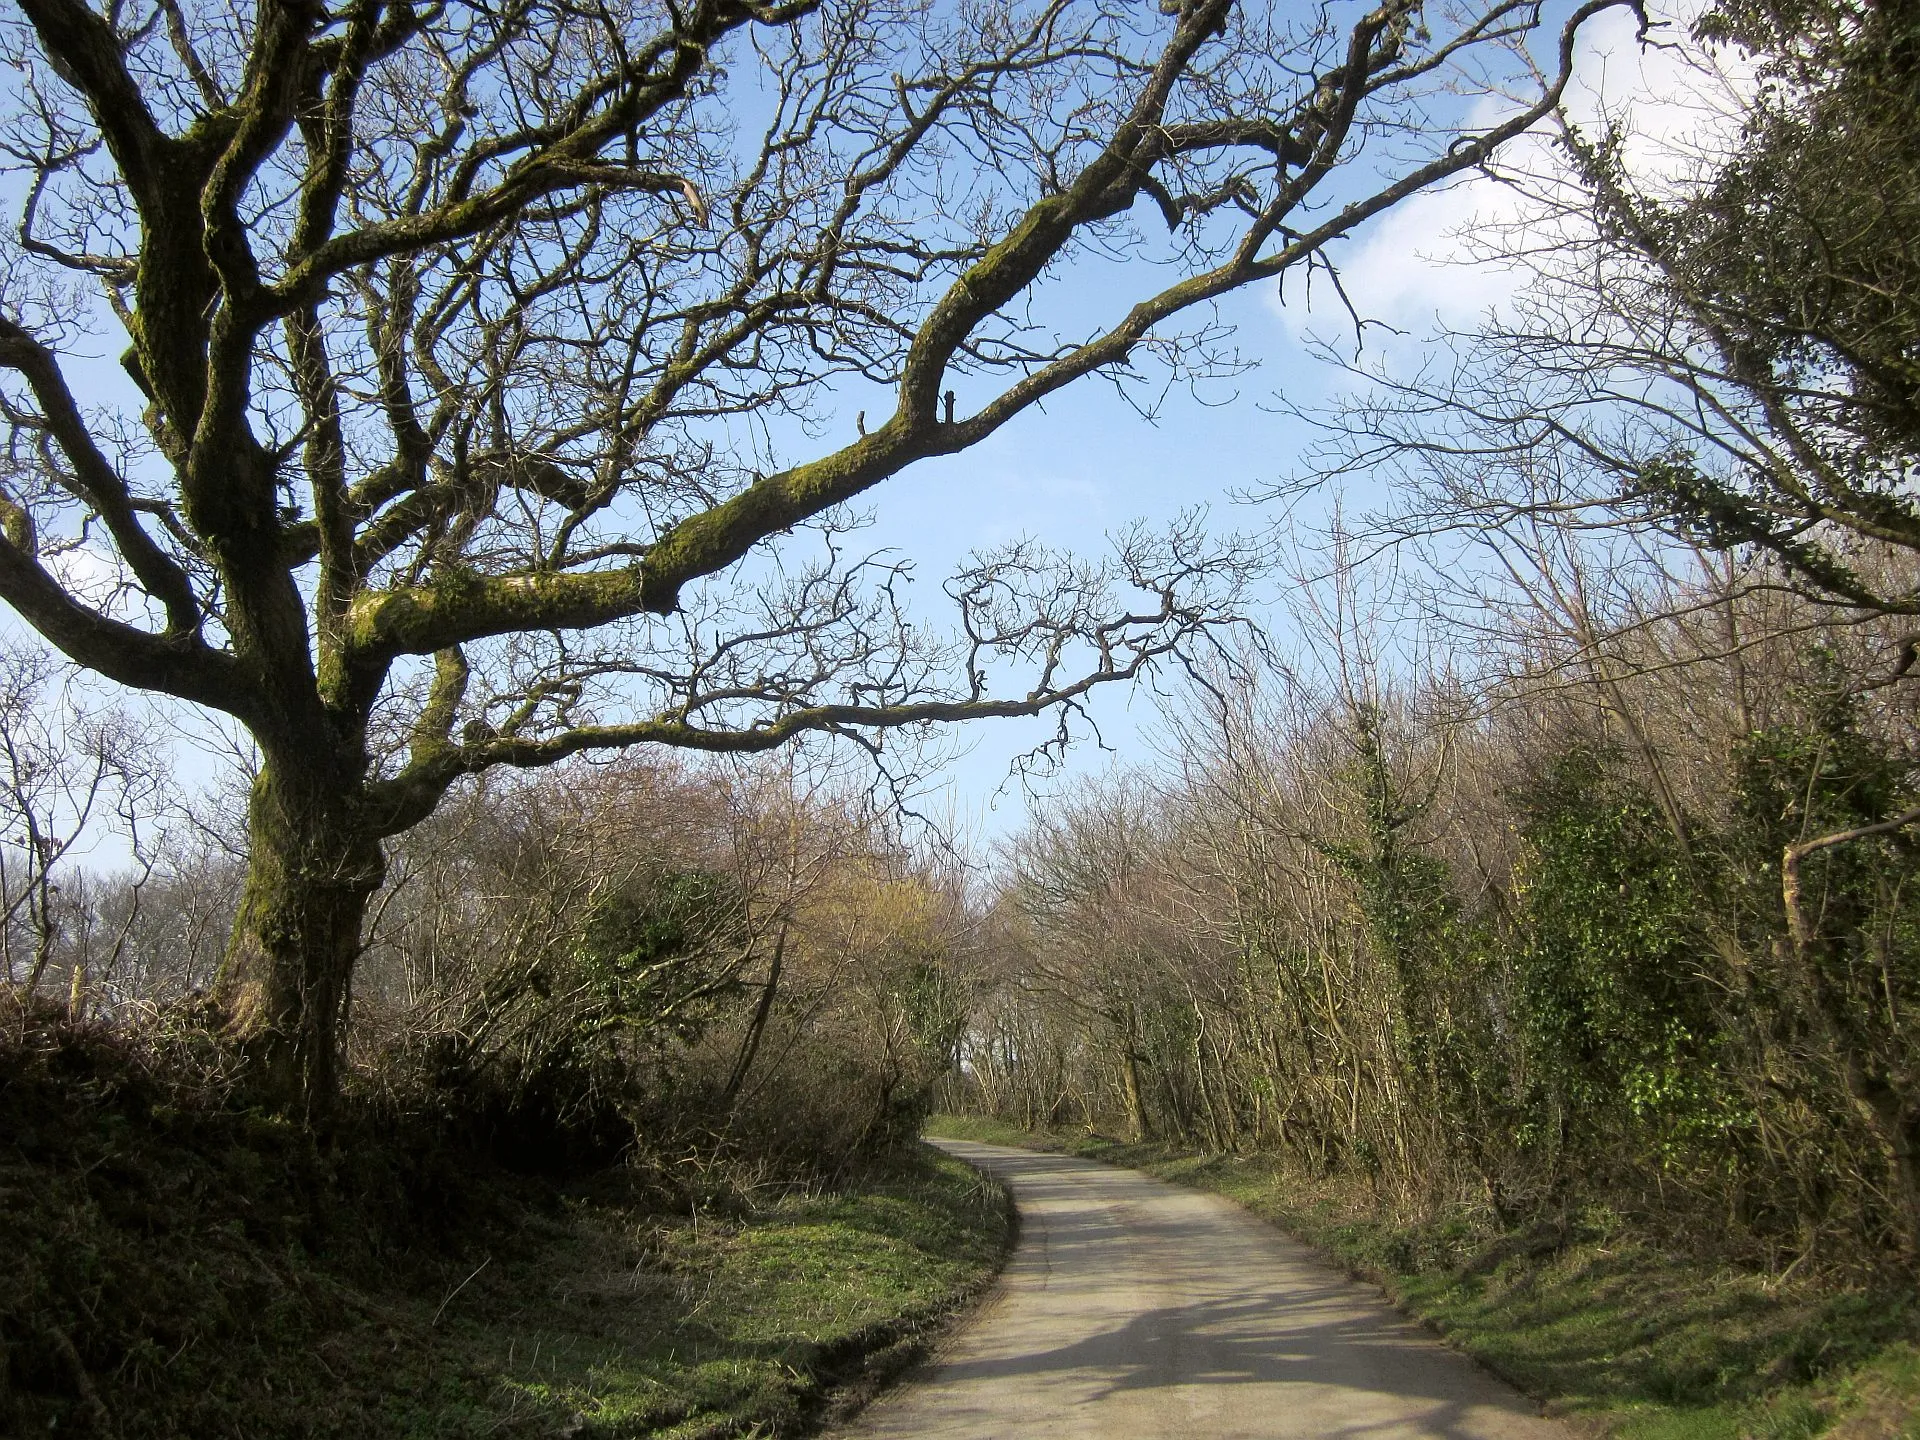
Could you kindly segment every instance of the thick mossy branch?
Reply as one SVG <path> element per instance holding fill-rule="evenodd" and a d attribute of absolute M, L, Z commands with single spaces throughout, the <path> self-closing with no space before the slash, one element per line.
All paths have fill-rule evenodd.
<path fill-rule="evenodd" d="M 348 616 L 347 633 L 349 647 L 363 658 L 433 653 L 456 645 L 512 631 L 596 626 L 638 613 L 642 607 L 642 570 L 635 568 L 587 573 L 489 577 L 453 567 L 427 585 L 382 590 L 357 597 Z"/>

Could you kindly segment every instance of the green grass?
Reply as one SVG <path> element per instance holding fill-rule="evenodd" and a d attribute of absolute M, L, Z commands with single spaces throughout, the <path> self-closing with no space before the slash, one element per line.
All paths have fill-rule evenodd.
<path fill-rule="evenodd" d="M 1005 1244 L 1006 1213 L 1001 1193 L 955 1161 L 917 1157 L 855 1189 L 788 1199 L 742 1218 L 636 1216 L 616 1204 L 575 1202 L 538 1248 L 476 1281 L 451 1301 L 437 1367 L 461 1375 L 457 1408 L 540 1421 L 529 1433 L 551 1433 L 554 1424 L 586 1437 L 738 1435 L 756 1426 L 779 1433 L 796 1433 L 822 1413 L 830 1386 L 865 1388 L 917 1354 L 920 1339 L 992 1276 Z M 419 1417 L 411 1434 L 447 1434 L 445 1408 Z"/>
<path fill-rule="evenodd" d="M 351 1114 L 333 1145 L 231 1104 L 175 1062 L 114 1038 L 47 1027 L 0 1037 L 0 1435 L 117 1435 L 122 1440 L 452 1440 L 456 1437 L 689 1437 L 804 1434 L 915 1356 L 926 1337 L 990 1280 L 1004 1254 L 1012 1223 L 1002 1190 L 967 1167 L 918 1145 L 835 1187 L 773 1192 L 675 1180 L 679 1166 L 618 1166 L 564 1180 L 506 1170 L 427 1121 L 370 1109 Z"/>
<path fill-rule="evenodd" d="M 1349 1272 L 1382 1284 L 1394 1301 L 1555 1412 L 1578 1417 L 1625 1440 L 1800 1440 L 1819 1435 L 1856 1440 L 1920 1432 L 1920 1304 L 1910 1292 L 1848 1290 L 1829 1283 L 1780 1281 L 1656 1246 L 1606 1212 L 1585 1215 L 1562 1247 L 1505 1245 L 1453 1217 L 1410 1226 L 1379 1217 L 1363 1184 L 1308 1181 L 1271 1156 L 1211 1156 L 1075 1133 L 1033 1134 L 981 1117 L 940 1116 L 928 1126 L 928 1134 L 1062 1151 L 1138 1168 L 1173 1181 L 1224 1194 L 1323 1251 Z"/>

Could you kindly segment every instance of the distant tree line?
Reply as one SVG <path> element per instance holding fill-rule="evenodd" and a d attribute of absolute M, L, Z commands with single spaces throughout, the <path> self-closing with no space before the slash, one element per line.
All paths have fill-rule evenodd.
<path fill-rule="evenodd" d="M 1598 1200 L 1733 1232 L 1775 1253 L 1912 1254 L 1916 1235 L 1920 942 L 1914 835 L 1898 828 L 1819 845 L 1880 823 L 1916 799 L 1904 701 L 1850 684 L 1879 659 L 1870 632 L 1822 624 L 1779 595 L 1702 584 L 1663 598 L 1688 610 L 1575 641 L 1539 625 L 1515 643 L 1533 662 L 1495 686 L 1395 682 L 1355 662 L 1347 689 L 1284 681 L 1201 692 L 1177 724 L 1183 762 L 1089 786 L 1035 822 L 1014 844 L 994 926 L 996 962 L 980 993 L 954 1098 L 1029 1125 L 1090 1124 L 1106 1132 L 1213 1149 L 1279 1149 L 1314 1174 L 1363 1176 L 1390 1207 L 1417 1213 L 1462 1203 L 1512 1225 Z M 1783 903 L 1783 858 L 1799 852 L 1793 915 Z"/>

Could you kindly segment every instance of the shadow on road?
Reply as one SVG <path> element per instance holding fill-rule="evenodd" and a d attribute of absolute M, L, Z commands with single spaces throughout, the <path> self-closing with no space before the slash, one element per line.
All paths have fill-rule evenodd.
<path fill-rule="evenodd" d="M 1083 1435 L 1115 1440 L 1136 1436 L 1428 1436 L 1454 1440 L 1535 1440 L 1564 1433 L 1508 1389 L 1395 1313 L 1372 1292 L 1331 1272 L 1309 1251 L 1220 1197 L 1184 1190 L 1134 1172 L 1068 1157 L 962 1142 L 943 1142 L 943 1148 L 991 1172 L 1010 1186 L 1022 1215 L 1022 1241 L 1003 1278 L 1000 1298 L 921 1383 L 875 1411 L 858 1433 L 869 1437 Z"/>

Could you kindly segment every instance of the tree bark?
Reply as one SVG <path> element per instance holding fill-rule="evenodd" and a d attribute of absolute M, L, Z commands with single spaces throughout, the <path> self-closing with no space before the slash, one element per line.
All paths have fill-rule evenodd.
<path fill-rule="evenodd" d="M 722 1101 L 722 1116 L 731 1116 L 741 1089 L 752 1067 L 762 1040 L 779 984 L 787 935 L 787 926 L 783 924 L 777 937 L 767 976 L 742 1046 L 725 1086 Z"/>
<path fill-rule="evenodd" d="M 1898 1087 L 1882 1075 L 1871 1074 L 1851 1055 L 1845 1061 L 1845 1077 L 1851 1098 L 1883 1151 L 1888 1168 L 1889 1186 L 1902 1230 L 1902 1251 L 1910 1261 L 1920 1257 L 1920 1108 L 1909 1104 Z"/>
<path fill-rule="evenodd" d="M 1155 1138 L 1145 1103 L 1140 1074 L 1140 1056 L 1130 1042 L 1123 1053 L 1122 1074 L 1130 1137 L 1135 1142 L 1147 1142 Z"/>
<path fill-rule="evenodd" d="M 325 1128 L 338 1090 L 341 1028 L 368 903 L 384 879 L 384 856 L 378 837 L 361 810 L 357 777 L 338 775 L 324 760 L 283 758 L 269 763 L 255 783 L 249 805 L 249 869 L 226 955 L 215 986 L 215 998 L 228 1018 L 228 1032 L 239 1041 L 266 1101 L 314 1128 Z"/>

